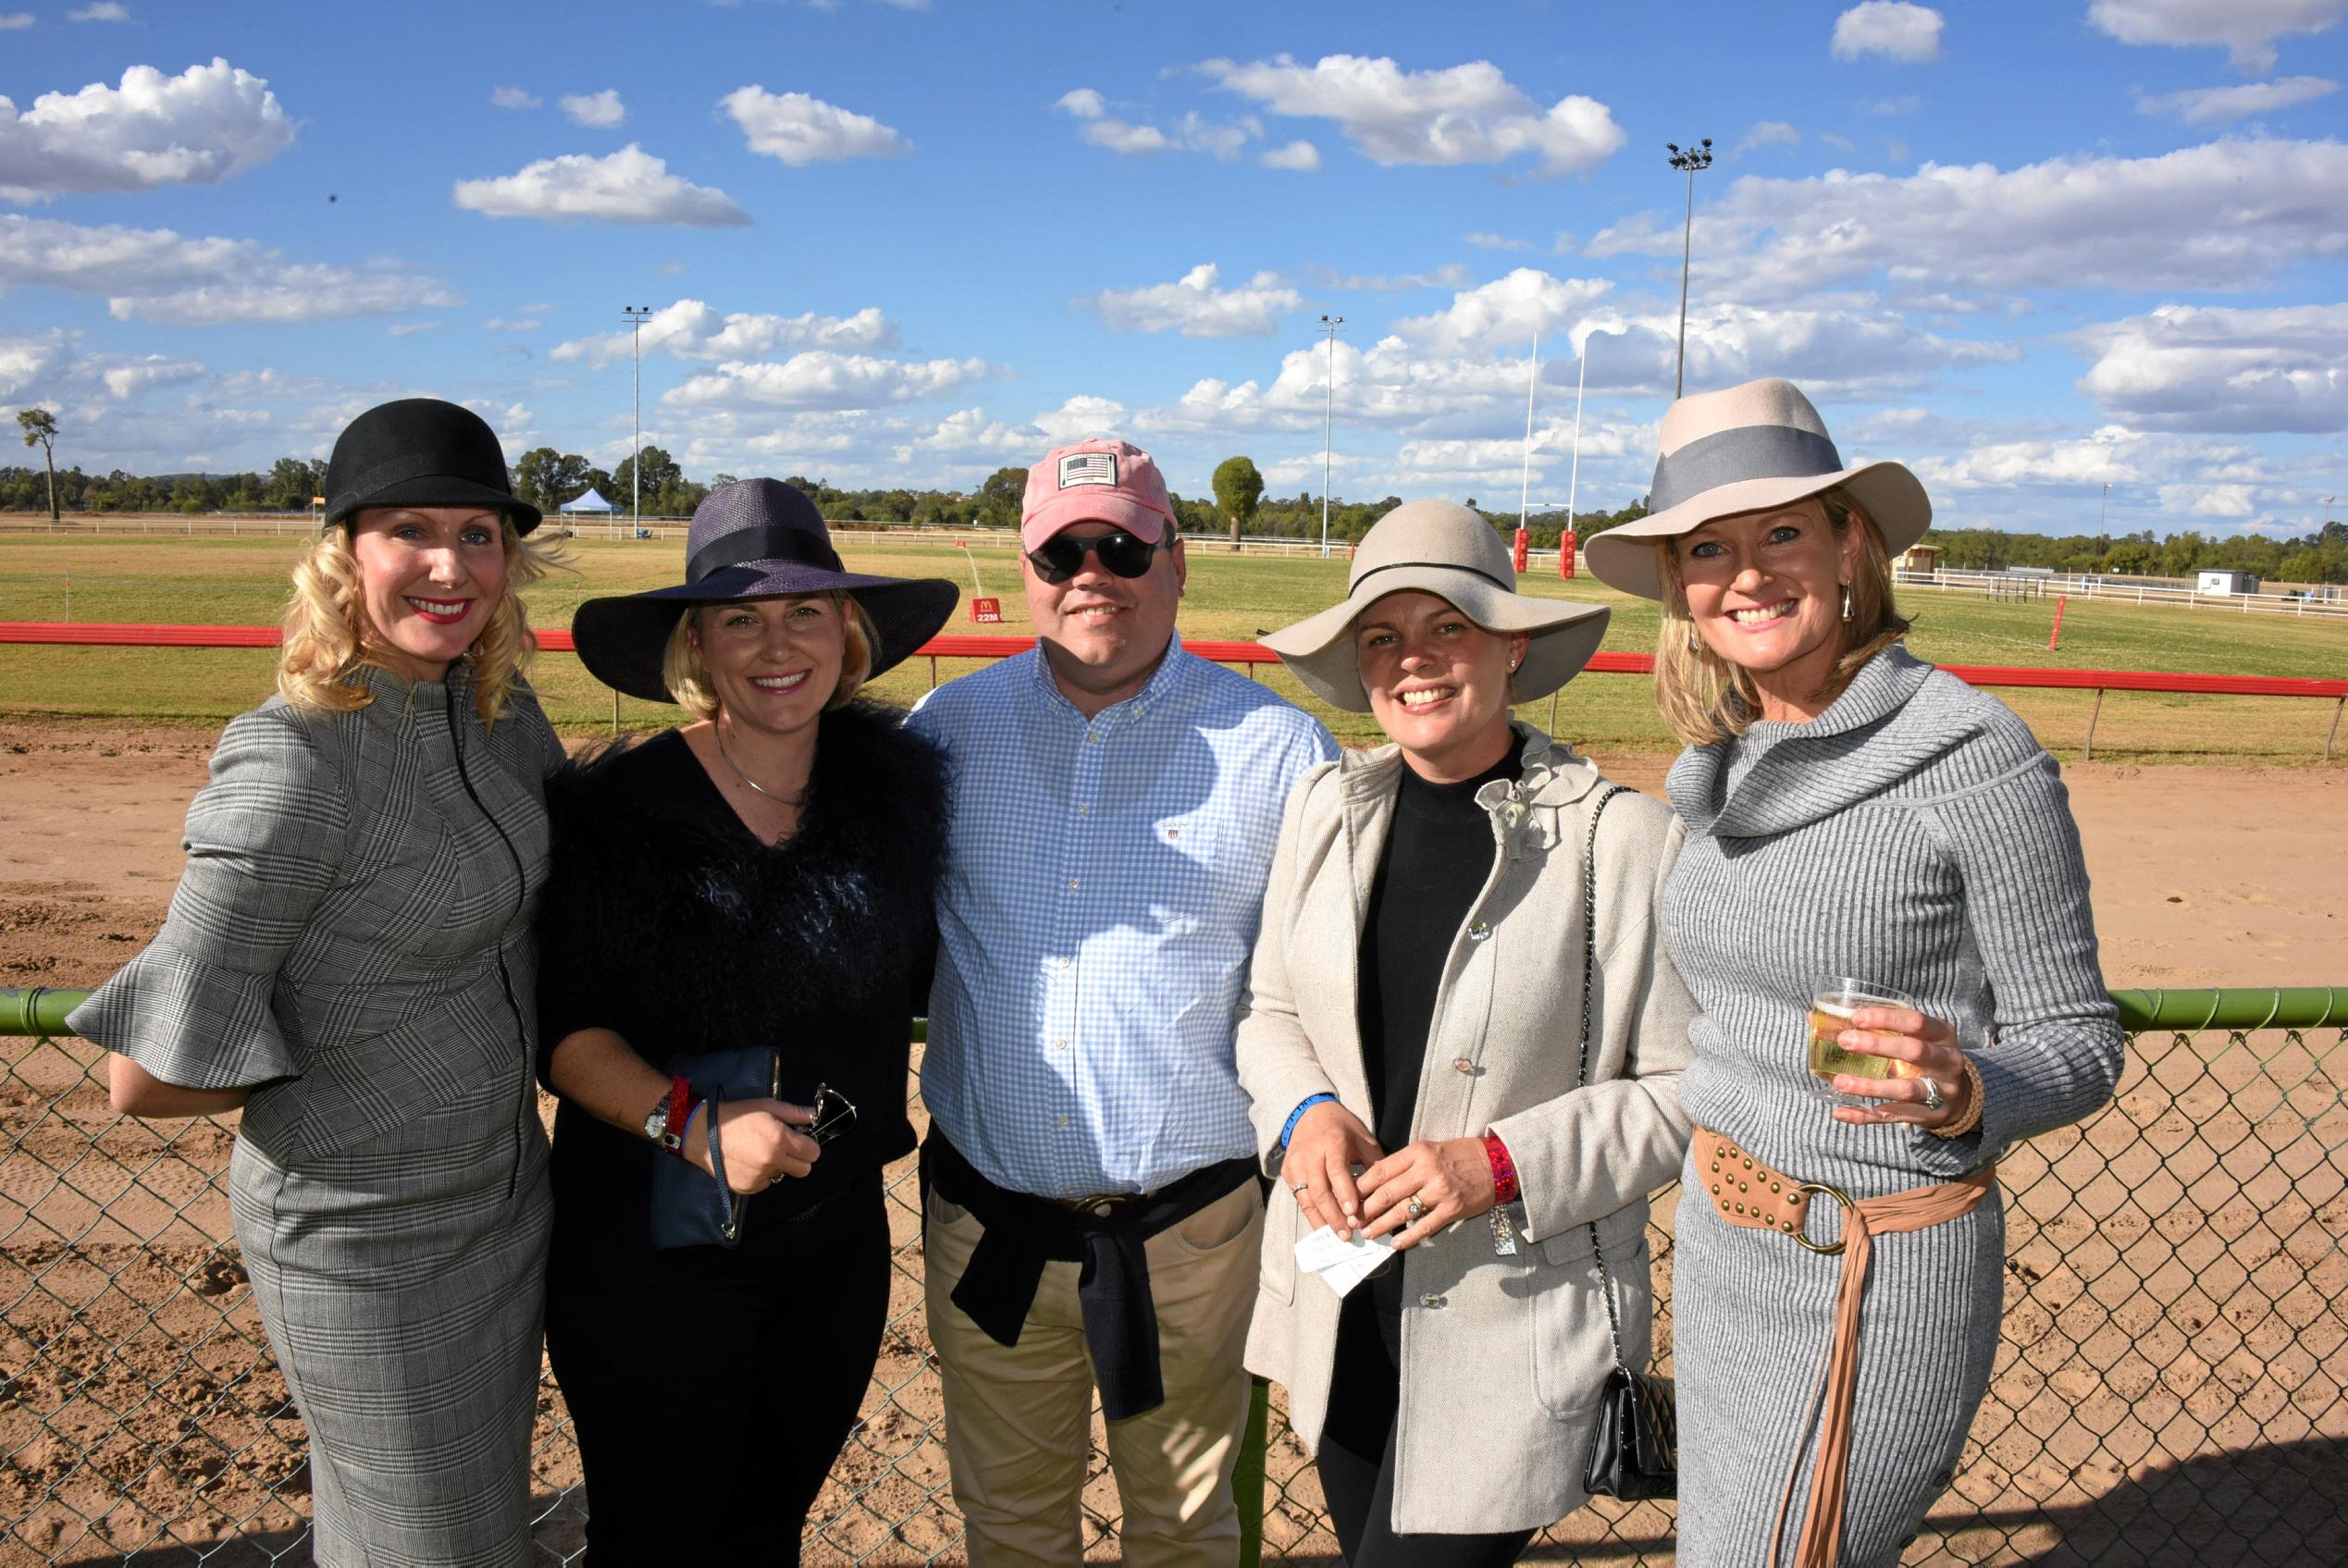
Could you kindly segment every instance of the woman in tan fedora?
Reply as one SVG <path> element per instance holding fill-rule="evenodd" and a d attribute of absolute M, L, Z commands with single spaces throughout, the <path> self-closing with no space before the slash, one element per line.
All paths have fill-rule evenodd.
<path fill-rule="evenodd" d="M 1357 553 L 1345 602 L 1265 639 L 1306 685 L 1338 708 L 1374 714 L 1393 743 L 1316 768 L 1291 793 L 1267 895 L 1236 1053 L 1267 1171 L 1276 1177 L 1246 1364 L 1287 1387 L 1291 1427 L 1315 1453 L 1343 1553 L 1353 1566 L 1513 1562 L 1535 1531 L 1576 1508 L 1598 1391 L 1615 1357 L 1600 1280 L 1611 1276 L 1625 1355 L 1643 1364 L 1650 1329 L 1645 1197 L 1678 1167 L 1687 1133 L 1675 1092 L 1692 1004 L 1662 953 L 1654 907 L 1679 831 L 1659 803 L 1610 785 L 1585 759 L 1510 717 L 1510 705 L 1551 694 L 1583 668 L 1603 636 L 1606 610 L 1517 595 L 1507 549 L 1481 516 L 1446 501 L 1401 505 L 1374 526 Z M 1400 1254 L 1344 1297 L 1300 1269 L 1296 1243 L 1321 1228 L 1390 1241 Z"/>
<path fill-rule="evenodd" d="M 2013 1142 L 2087 1116 L 2111 1096 L 2122 1039 L 2102 982 L 2081 847 L 2056 765 L 2013 712 L 1902 648 L 1888 559 L 1923 535 L 1931 507 L 1920 482 L 1894 462 L 1846 465 L 1810 402 L 1789 382 L 1767 380 L 1681 400 L 1666 414 L 1649 515 L 1590 541 L 1590 568 L 1611 586 L 1662 602 L 1657 700 L 1687 747 L 1666 785 L 1687 833 L 1662 910 L 1669 954 L 1702 1008 L 1680 1095 L 1696 1126 L 1677 1221 L 1674 1306 L 1681 1442 L 1678 1562 L 1686 1568 L 1893 1564 L 1954 1474 L 2000 1334 L 2003 1226 L 1994 1163 Z"/>

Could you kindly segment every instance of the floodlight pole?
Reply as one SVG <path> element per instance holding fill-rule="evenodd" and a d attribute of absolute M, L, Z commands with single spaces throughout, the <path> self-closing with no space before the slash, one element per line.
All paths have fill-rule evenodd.
<path fill-rule="evenodd" d="M 1530 456 L 1533 442 L 1534 401 L 1538 377 L 1538 355 L 1539 335 L 1537 330 L 1533 338 L 1528 375 L 1526 424 L 1520 495 L 1520 534 L 1528 528 Z"/>
<path fill-rule="evenodd" d="M 1328 342 L 1328 385 L 1325 410 L 1325 470 L 1321 536 L 1321 556 L 1326 559 L 1329 552 L 1328 538 L 1329 498 L 1333 471 L 1333 452 L 1332 448 L 1334 377 L 1334 340 L 1343 322 L 1343 317 L 1322 315 L 1319 330 L 1326 335 Z"/>
<path fill-rule="evenodd" d="M 1577 493 L 1579 443 L 1581 438 L 1583 401 L 1586 380 L 1588 340 L 1590 335 L 1586 333 L 1577 354 L 1577 377 L 1574 442 L 1569 481 L 1568 514 L 1565 531 L 1572 532 L 1575 528 L 1575 516 Z"/>
<path fill-rule="evenodd" d="M 2098 535 L 2099 538 L 2107 532 L 2106 520 L 2107 516 L 2108 497 L 2112 485 L 2106 481 L 2102 486 L 2102 498 L 2099 506 Z"/>
<path fill-rule="evenodd" d="M 1676 143 L 1666 143 L 1670 153 L 1670 167 L 1687 173 L 1687 211 L 1684 224 L 1683 269 L 1679 320 L 1677 365 L 1675 369 L 1674 401 L 1682 395 L 1684 387 L 1685 341 L 1690 259 L 1692 252 L 1692 213 L 1694 174 L 1709 167 L 1712 161 L 1711 138 L 1703 138 L 1699 144 L 1684 151 Z"/>
<path fill-rule="evenodd" d="M 650 307 L 625 306 L 623 313 L 631 323 L 634 350 L 632 379 L 632 423 L 634 437 L 630 461 L 632 486 L 632 537 L 641 532 L 640 501 L 641 477 L 640 386 L 640 330 L 643 324 L 653 313 Z"/>

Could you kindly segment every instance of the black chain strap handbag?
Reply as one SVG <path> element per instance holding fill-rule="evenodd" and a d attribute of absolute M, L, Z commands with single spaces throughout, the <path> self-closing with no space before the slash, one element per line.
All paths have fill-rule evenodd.
<path fill-rule="evenodd" d="M 1592 1222 L 1588 1228 L 1594 1253 L 1599 1264 L 1615 1363 L 1602 1388 L 1582 1480 L 1585 1492 L 1630 1501 L 1675 1497 L 1677 1485 L 1675 1403 L 1672 1381 L 1649 1370 L 1631 1368 L 1625 1360 L 1614 1288 Z M 1584 976 L 1579 1082 L 1588 1082 L 1591 1016 L 1590 995 L 1595 979 L 1596 842 L 1600 819 L 1607 804 L 1624 786 L 1611 785 L 1593 807 L 1584 863 L 1585 906 Z"/>

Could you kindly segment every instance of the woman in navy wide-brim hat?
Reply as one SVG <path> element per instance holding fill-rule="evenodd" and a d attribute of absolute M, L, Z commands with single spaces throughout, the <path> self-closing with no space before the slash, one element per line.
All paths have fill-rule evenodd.
<path fill-rule="evenodd" d="M 690 721 L 569 772 L 550 789 L 555 862 L 541 921 L 542 1079 L 561 1096 L 554 1151 L 555 1236 L 549 1269 L 548 1346 L 578 1431 L 589 1498 L 588 1563 L 797 1560 L 800 1528 L 859 1411 L 885 1322 L 891 1264 L 881 1167 L 914 1146 L 905 1112 L 910 1019 L 925 999 L 945 812 L 941 759 L 859 688 L 919 648 L 953 612 L 956 586 L 846 572 L 811 502 L 785 484 L 758 478 L 719 488 L 696 511 L 682 585 L 582 604 L 573 626 L 587 669 L 623 693 L 685 707 Z M 757 1090 L 711 1106 L 696 1091 L 697 1058 L 746 1047 L 772 1049 Z M 717 1208 L 728 1191 L 746 1200 L 736 1238 L 694 1241 L 661 1228 L 678 1191 Z"/>

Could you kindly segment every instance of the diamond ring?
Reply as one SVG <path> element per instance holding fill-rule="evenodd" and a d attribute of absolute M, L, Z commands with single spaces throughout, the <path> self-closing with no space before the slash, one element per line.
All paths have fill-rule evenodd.
<path fill-rule="evenodd" d="M 1414 1196 L 1405 1204 L 1405 1211 L 1409 1217 L 1415 1221 L 1424 1216 L 1427 1211 L 1426 1206 L 1418 1197 Z"/>
<path fill-rule="evenodd" d="M 1940 1111 L 1946 1107 L 1946 1102 L 1943 1092 L 1937 1080 L 1928 1076 L 1921 1080 L 1923 1093 L 1923 1101 L 1927 1107 L 1934 1111 Z"/>

